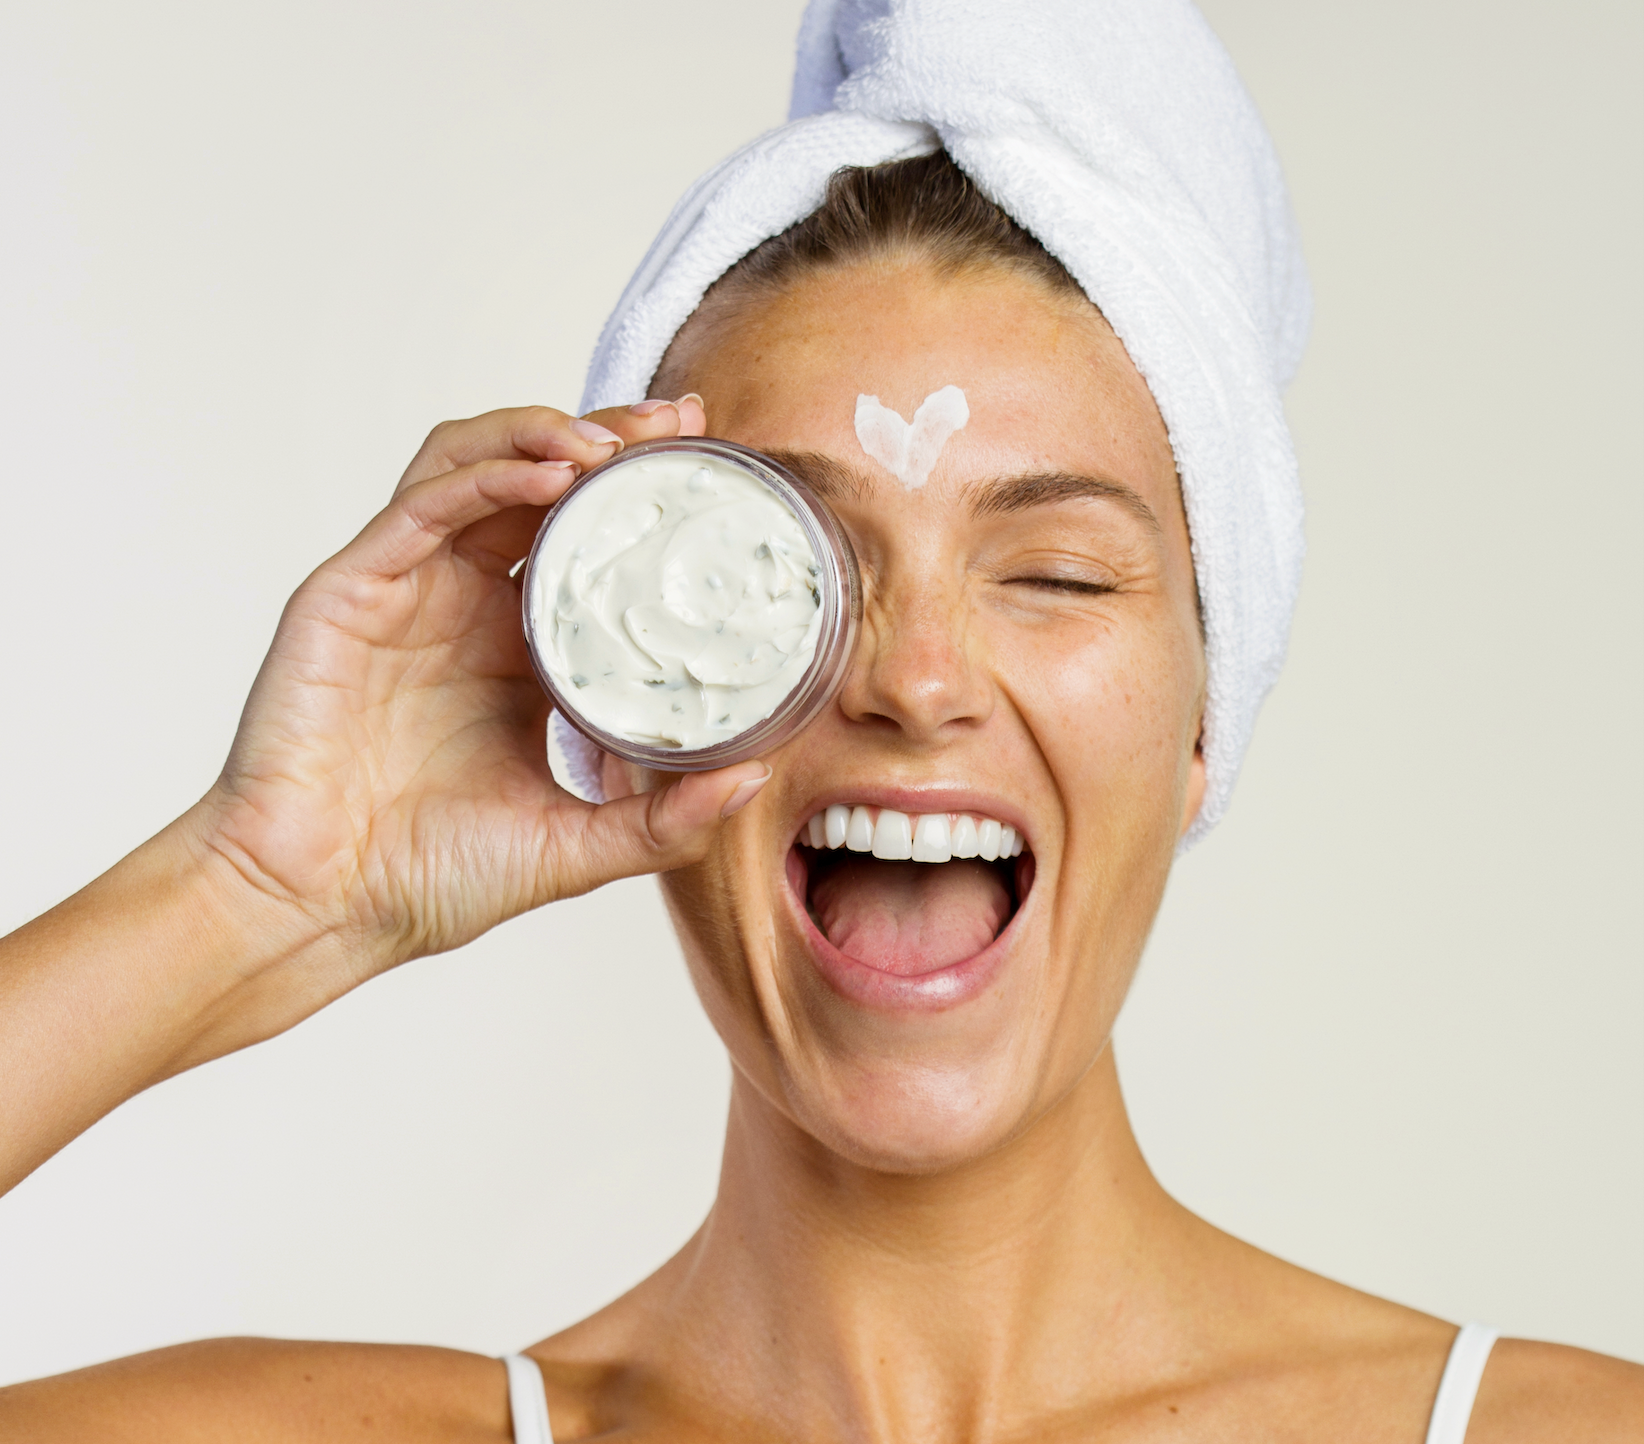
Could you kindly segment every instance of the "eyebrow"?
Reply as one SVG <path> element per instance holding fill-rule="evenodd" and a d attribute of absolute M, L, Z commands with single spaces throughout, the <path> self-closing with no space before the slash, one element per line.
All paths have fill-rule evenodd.
<path fill-rule="evenodd" d="M 1115 479 L 1067 472 L 1047 471 L 998 478 L 989 482 L 974 484 L 966 489 L 975 516 L 1001 515 L 1071 499 L 1112 500 L 1130 512 L 1152 532 L 1162 535 L 1162 527 L 1155 512 L 1135 489 Z"/>
<path fill-rule="evenodd" d="M 844 498 L 859 500 L 871 494 L 874 488 L 874 480 L 864 472 L 821 452 L 768 449 L 763 453 L 794 474 L 825 500 Z"/>
<path fill-rule="evenodd" d="M 964 491 L 974 516 L 1004 515 L 1066 500 L 1091 499 L 1115 502 L 1133 515 L 1154 534 L 1162 534 L 1162 526 L 1155 512 L 1134 488 L 1111 478 L 1055 470 L 1005 476 L 967 486 Z M 825 500 L 844 498 L 860 500 L 870 497 L 877 483 L 870 474 L 823 453 L 808 451 L 769 450 L 766 454 L 794 473 Z"/>

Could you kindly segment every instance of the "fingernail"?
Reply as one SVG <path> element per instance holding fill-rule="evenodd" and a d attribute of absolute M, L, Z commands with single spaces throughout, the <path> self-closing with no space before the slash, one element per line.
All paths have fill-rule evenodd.
<path fill-rule="evenodd" d="M 633 405 L 628 408 L 630 414 L 640 417 L 649 417 L 661 409 L 676 404 L 665 400 L 649 399 Z"/>
<path fill-rule="evenodd" d="M 694 402 L 700 407 L 705 408 L 705 403 L 702 397 L 696 393 L 688 393 L 673 403 L 677 408 L 682 407 L 688 402 Z"/>
<path fill-rule="evenodd" d="M 576 463 L 564 460 L 542 460 L 536 464 L 545 469 L 558 469 L 574 475 L 580 470 Z"/>
<path fill-rule="evenodd" d="M 594 445 L 615 443 L 619 448 L 623 443 L 617 434 L 598 424 L 581 418 L 571 420 L 570 426 L 574 433 L 583 440 Z"/>
<path fill-rule="evenodd" d="M 773 770 L 767 765 L 764 776 L 747 780 L 739 784 L 722 808 L 721 817 L 727 819 L 748 804 L 770 779 Z"/>

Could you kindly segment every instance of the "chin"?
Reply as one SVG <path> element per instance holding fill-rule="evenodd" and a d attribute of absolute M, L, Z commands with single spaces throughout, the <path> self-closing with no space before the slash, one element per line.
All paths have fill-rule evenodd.
<path fill-rule="evenodd" d="M 1100 1054 L 1120 1005 L 1169 865 L 1171 836 L 1117 827 L 1089 846 L 1102 865 L 1069 863 L 1060 809 L 998 788 L 895 787 L 830 766 L 832 776 L 756 802 L 699 865 L 667 875 L 663 887 L 700 996 L 753 1100 L 841 1160 L 886 1174 L 925 1175 L 964 1168 L 1013 1142 L 1069 1092 Z"/>
<path fill-rule="evenodd" d="M 1034 841 L 1054 828 L 998 794 L 873 791 L 863 785 L 845 796 L 804 797 L 763 819 L 699 868 L 670 875 L 664 890 L 709 1014 L 748 1082 L 798 1128 L 845 1161 L 892 1174 L 927 1174 L 962 1167 L 1010 1141 L 1059 1091 L 1054 1063 L 1070 962 L 1050 948 L 1052 875 Z"/>
<path fill-rule="evenodd" d="M 1036 1113 L 1036 1091 L 1025 1087 L 1011 1057 L 1003 1056 L 964 1067 L 937 1070 L 914 1061 L 831 1059 L 825 1077 L 789 1075 L 783 1079 L 786 1110 L 802 1130 L 841 1159 L 862 1168 L 893 1175 L 929 1175 L 960 1170 L 988 1156 L 1023 1131 Z"/>

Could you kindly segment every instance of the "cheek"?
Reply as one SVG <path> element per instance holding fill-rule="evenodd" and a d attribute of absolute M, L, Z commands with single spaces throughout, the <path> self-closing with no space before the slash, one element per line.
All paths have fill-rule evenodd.
<path fill-rule="evenodd" d="M 726 959 L 737 951 L 733 919 L 736 911 L 727 886 L 729 871 L 717 855 L 717 844 L 702 861 L 663 873 L 658 877 L 663 897 L 693 974 L 722 990 L 733 980 L 726 967 Z"/>
<path fill-rule="evenodd" d="M 700 1001 L 723 1040 L 735 1050 L 735 1038 L 751 1026 L 757 1028 L 762 1009 L 752 960 L 769 954 L 770 920 L 775 900 L 768 895 L 767 882 L 746 850 L 747 842 L 726 827 L 701 862 L 661 874 L 658 881 Z"/>
<path fill-rule="evenodd" d="M 1008 666 L 1009 690 L 1055 779 L 1067 807 L 1070 830 L 1081 831 L 1094 822 L 1102 833 L 1118 828 L 1173 832 L 1192 752 L 1195 688 L 1195 651 L 1168 625 L 1134 625 L 1123 619 L 1058 625 L 1015 640 Z M 1081 803 L 1086 799 L 1100 802 L 1093 818 Z"/>

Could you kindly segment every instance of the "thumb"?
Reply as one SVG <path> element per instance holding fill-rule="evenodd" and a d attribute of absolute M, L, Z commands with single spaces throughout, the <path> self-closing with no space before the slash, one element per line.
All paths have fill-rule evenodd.
<path fill-rule="evenodd" d="M 677 868 L 701 860 L 725 820 L 747 805 L 772 777 L 772 768 L 757 760 L 707 772 L 684 774 L 661 788 L 591 807 L 583 815 L 583 825 L 561 866 L 554 868 L 559 885 L 551 889 L 556 896 L 575 895 L 616 879 Z"/>

